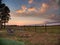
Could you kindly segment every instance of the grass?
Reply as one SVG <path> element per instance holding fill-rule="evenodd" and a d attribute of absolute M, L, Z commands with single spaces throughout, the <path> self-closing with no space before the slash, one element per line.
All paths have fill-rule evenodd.
<path fill-rule="evenodd" d="M 24 45 L 24 43 L 23 42 L 13 41 L 15 40 L 10 40 L 2 38 L 0 38 L 0 45 Z"/>
<path fill-rule="evenodd" d="M 2 29 L 0 32 L 0 37 L 3 38 L 10 39 L 18 41 L 21 41 L 25 43 L 25 45 L 59 45 L 60 43 L 60 39 L 59 41 L 60 37 L 60 26 L 47 26 L 45 31 L 45 27 L 43 26 L 23 26 L 21 27 L 11 27 L 11 29 L 14 29 L 14 33 L 12 35 L 10 34 L 6 31 L 8 29 Z M 28 34 L 28 38 L 27 39 L 26 34 Z M 31 36 L 32 37 L 29 36 L 30 34 Z M 9 26 L 9 28 L 10 28 L 10 27 Z M 22 36 L 24 37 L 21 37 Z"/>

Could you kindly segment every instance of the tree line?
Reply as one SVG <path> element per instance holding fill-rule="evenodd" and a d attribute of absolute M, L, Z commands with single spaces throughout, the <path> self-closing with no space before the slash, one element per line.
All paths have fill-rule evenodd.
<path fill-rule="evenodd" d="M 10 13 L 9 15 L 10 11 L 10 10 L 7 5 L 6 7 L 6 4 L 2 3 L 2 0 L 0 0 L 0 28 L 1 30 L 4 26 L 5 29 L 6 22 L 7 24 L 10 18 Z"/>

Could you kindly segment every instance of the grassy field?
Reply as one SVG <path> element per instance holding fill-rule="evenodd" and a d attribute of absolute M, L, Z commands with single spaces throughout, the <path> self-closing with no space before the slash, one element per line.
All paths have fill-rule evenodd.
<path fill-rule="evenodd" d="M 14 30 L 13 33 L 11 33 L 7 32 L 8 28 L 7 30 L 8 27 L 5 29 L 0 30 L 0 38 L 4 38 L 13 40 L 17 41 L 21 41 L 24 42 L 25 45 L 60 45 L 60 26 L 46 26 L 46 28 L 43 26 L 22 26 L 18 27 L 20 26 L 16 27 L 11 27 L 13 26 L 9 27 L 9 28 Z"/>
<path fill-rule="evenodd" d="M 10 40 L 9 38 L 9 40 L 4 38 L 0 38 L 0 45 L 24 45 L 24 43 L 19 41 Z"/>

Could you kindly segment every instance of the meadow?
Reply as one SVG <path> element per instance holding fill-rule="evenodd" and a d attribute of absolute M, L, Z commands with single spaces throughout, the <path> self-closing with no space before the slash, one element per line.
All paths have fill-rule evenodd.
<path fill-rule="evenodd" d="M 10 39 L 11 40 L 20 41 L 24 42 L 25 45 L 60 45 L 60 26 L 58 25 L 54 26 L 45 26 L 47 27 L 43 26 L 7 26 L 6 29 L 1 29 L 0 32 L 0 38 Z M 7 31 L 8 29 L 12 29 L 13 31 L 13 33 Z"/>

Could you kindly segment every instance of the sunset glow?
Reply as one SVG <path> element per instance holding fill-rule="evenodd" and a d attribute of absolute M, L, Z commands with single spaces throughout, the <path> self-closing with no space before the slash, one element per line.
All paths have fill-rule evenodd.
<path fill-rule="evenodd" d="M 3 0 L 3 4 L 4 3 L 9 7 L 10 11 L 11 18 L 8 24 L 11 25 L 27 25 L 40 24 L 50 23 L 51 22 L 52 23 L 57 22 L 55 23 L 60 23 L 60 9 L 59 0 L 58 1 L 56 0 Z"/>

